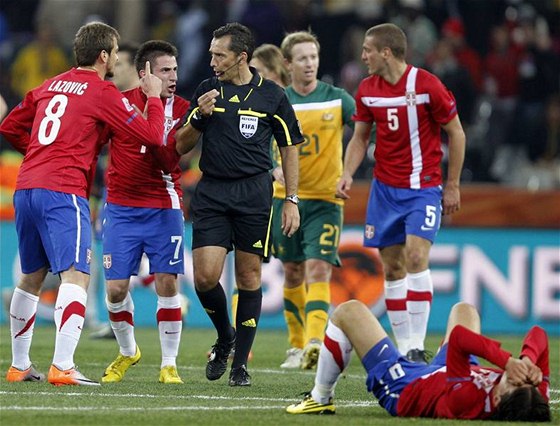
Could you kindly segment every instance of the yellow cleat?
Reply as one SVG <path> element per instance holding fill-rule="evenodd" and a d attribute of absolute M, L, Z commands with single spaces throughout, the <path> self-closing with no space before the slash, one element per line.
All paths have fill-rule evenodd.
<path fill-rule="evenodd" d="M 159 378 L 159 382 L 166 384 L 182 384 L 184 383 L 178 374 L 176 366 L 166 366 L 161 369 Z"/>
<path fill-rule="evenodd" d="M 136 348 L 136 352 L 134 356 L 125 356 L 119 353 L 117 357 L 106 369 L 104 375 L 101 380 L 104 383 L 114 383 L 119 382 L 123 379 L 124 375 L 129 368 L 133 365 L 137 364 L 141 357 L 141 352 L 138 346 Z"/>
<path fill-rule="evenodd" d="M 303 369 L 313 369 L 317 364 L 321 347 L 321 341 L 317 339 L 311 339 L 305 347 L 301 356 L 301 363 L 300 367 Z"/>
<path fill-rule="evenodd" d="M 327 404 L 321 404 L 317 402 L 312 398 L 311 393 L 306 393 L 303 400 L 300 403 L 291 405 L 286 408 L 286 411 L 291 414 L 324 414 L 328 415 L 335 414 L 336 410 L 331 397 Z"/>

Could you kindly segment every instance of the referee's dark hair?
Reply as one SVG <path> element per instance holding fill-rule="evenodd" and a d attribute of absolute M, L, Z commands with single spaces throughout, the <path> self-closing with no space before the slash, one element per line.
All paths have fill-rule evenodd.
<path fill-rule="evenodd" d="M 134 62 L 136 69 L 139 72 L 144 69 L 147 61 L 148 61 L 153 65 L 156 58 L 166 55 L 177 58 L 178 54 L 177 48 L 172 44 L 163 40 L 150 40 L 143 43 L 137 50 Z"/>
<path fill-rule="evenodd" d="M 213 33 L 213 37 L 217 39 L 229 35 L 231 38 L 229 49 L 237 55 L 241 54 L 242 52 L 246 52 L 247 56 L 247 64 L 251 61 L 255 47 L 255 42 L 253 34 L 249 28 L 239 23 L 235 22 L 233 23 L 229 23 L 217 29 Z"/>

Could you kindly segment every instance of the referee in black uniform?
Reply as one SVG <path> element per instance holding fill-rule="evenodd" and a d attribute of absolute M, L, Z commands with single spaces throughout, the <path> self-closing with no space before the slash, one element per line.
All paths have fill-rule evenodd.
<path fill-rule="evenodd" d="M 229 386 L 247 386 L 251 384 L 251 378 L 247 371 L 247 359 L 253 343 L 260 315 L 262 298 L 261 283 L 261 261 L 269 256 L 272 203 L 272 188 L 270 148 L 271 136 L 275 138 L 280 148 L 287 192 L 282 214 L 282 226 L 285 234 L 291 236 L 299 227 L 297 188 L 298 182 L 298 153 L 296 145 L 303 141 L 294 112 L 282 89 L 274 83 L 264 79 L 249 65 L 255 45 L 251 30 L 238 23 L 229 23 L 214 31 L 209 51 L 215 76 L 202 82 L 193 95 L 185 126 L 176 133 L 176 150 L 181 155 L 190 151 L 201 137 L 203 142 L 200 165 L 203 174 L 192 199 L 194 281 L 199 300 L 216 328 L 218 337 L 210 353 L 205 373 L 209 380 L 217 380 L 224 374 L 231 349 L 236 346 L 229 381 Z M 235 329 L 230 325 L 226 295 L 219 282 L 226 256 L 235 246 L 235 273 L 239 294 Z"/>

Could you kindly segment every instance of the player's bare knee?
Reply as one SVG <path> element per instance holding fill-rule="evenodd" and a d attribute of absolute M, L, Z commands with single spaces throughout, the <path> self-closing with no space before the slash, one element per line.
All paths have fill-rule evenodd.
<path fill-rule="evenodd" d="M 455 318 L 457 322 L 461 323 L 463 322 L 467 322 L 474 318 L 475 319 L 479 317 L 479 314 L 474 306 L 466 302 L 457 302 L 452 308 L 450 313 L 450 317 Z"/>
<path fill-rule="evenodd" d="M 106 289 L 107 299 L 110 303 L 119 303 L 125 299 L 129 290 L 127 281 L 120 282 L 120 281 L 113 282 L 109 280 L 106 285 Z"/>
<path fill-rule="evenodd" d="M 288 288 L 293 288 L 297 287 L 303 283 L 305 279 L 305 264 L 302 262 L 297 263 L 295 262 L 284 262 L 285 282 L 285 286 Z"/>
<path fill-rule="evenodd" d="M 344 331 L 345 325 L 357 324 L 362 317 L 370 311 L 363 303 L 359 301 L 354 299 L 343 303 L 338 306 L 331 315 L 330 321 Z"/>
<path fill-rule="evenodd" d="M 407 257 L 406 261 L 407 265 L 407 270 L 410 272 L 420 272 L 428 268 L 428 260 L 426 254 L 421 250 L 411 250 L 407 252 Z"/>

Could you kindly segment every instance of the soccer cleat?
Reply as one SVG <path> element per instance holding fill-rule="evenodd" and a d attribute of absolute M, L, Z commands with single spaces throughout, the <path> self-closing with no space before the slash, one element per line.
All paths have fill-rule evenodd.
<path fill-rule="evenodd" d="M 231 370 L 229 380 L 229 386 L 251 386 L 251 377 L 247 371 L 246 365 L 241 365 L 241 366 Z"/>
<path fill-rule="evenodd" d="M 89 337 L 92 339 L 114 339 L 116 338 L 111 326 L 109 324 L 105 324 L 98 330 L 90 334 Z"/>
<path fill-rule="evenodd" d="M 207 379 L 212 381 L 221 378 L 227 369 L 227 365 L 228 357 L 235 344 L 235 333 L 231 341 L 225 342 L 221 342 L 218 338 L 211 349 L 206 367 L 206 375 Z"/>
<path fill-rule="evenodd" d="M 313 369 L 316 365 L 318 361 L 321 345 L 321 341 L 318 339 L 311 339 L 304 349 L 301 358 L 301 362 L 300 367 L 303 369 Z"/>
<path fill-rule="evenodd" d="M 182 384 L 184 383 L 178 374 L 176 367 L 171 365 L 163 367 L 160 371 L 159 382 L 166 384 Z"/>
<path fill-rule="evenodd" d="M 32 364 L 30 367 L 24 370 L 17 369 L 16 367 L 10 366 L 10 367 L 6 375 L 6 380 L 9 382 L 22 382 L 26 381 L 35 382 L 45 381 L 45 374 L 38 372 Z"/>
<path fill-rule="evenodd" d="M 335 414 L 336 410 L 331 397 L 327 404 L 321 404 L 315 401 L 312 397 L 310 392 L 304 395 L 304 399 L 300 403 L 291 405 L 286 408 L 286 411 L 291 414 L 324 414 L 328 415 Z"/>
<path fill-rule="evenodd" d="M 291 348 L 286 351 L 287 358 L 280 366 L 280 368 L 289 369 L 296 369 L 300 367 L 302 360 L 303 349 L 299 348 Z"/>
<path fill-rule="evenodd" d="M 79 372 L 76 367 L 66 370 L 61 370 L 53 364 L 52 364 L 49 370 L 48 375 L 48 382 L 56 386 L 71 385 L 81 385 L 98 386 L 101 385 L 97 382 L 89 379 Z"/>
<path fill-rule="evenodd" d="M 126 372 L 131 366 L 136 365 L 139 361 L 141 357 L 141 352 L 138 346 L 136 346 L 136 352 L 134 356 L 125 356 L 119 353 L 116 359 L 107 367 L 101 380 L 104 383 L 113 383 L 120 382 L 123 378 Z"/>
<path fill-rule="evenodd" d="M 408 360 L 415 363 L 428 364 L 431 357 L 429 353 L 427 351 L 418 349 L 412 349 L 407 352 L 406 357 Z"/>

